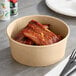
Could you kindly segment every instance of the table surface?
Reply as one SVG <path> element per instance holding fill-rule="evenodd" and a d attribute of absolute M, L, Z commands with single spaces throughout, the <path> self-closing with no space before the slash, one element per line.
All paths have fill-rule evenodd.
<path fill-rule="evenodd" d="M 68 40 L 66 51 L 65 56 L 66 57 L 71 53 L 74 48 L 76 48 L 76 18 L 66 16 L 58 14 L 54 12 L 47 7 L 45 3 L 45 0 L 19 0 L 19 7 L 18 14 L 19 12 L 18 16 L 13 17 L 9 20 L 11 21 L 0 21 L 0 76 L 42 76 L 50 70 L 55 66 L 57 65 L 55 65 L 44 67 L 31 67 L 22 65 L 18 63 L 14 60 L 13 60 L 11 56 L 9 43 L 8 40 L 6 33 L 6 29 L 9 23 L 10 23 L 14 20 L 20 17 L 28 15 L 48 15 L 56 17 L 61 19 L 65 21 L 70 27 L 71 31 L 70 36 Z"/>

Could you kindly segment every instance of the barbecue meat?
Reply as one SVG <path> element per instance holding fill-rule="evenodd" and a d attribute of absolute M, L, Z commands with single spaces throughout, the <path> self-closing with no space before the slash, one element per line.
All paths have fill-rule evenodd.
<path fill-rule="evenodd" d="M 24 36 L 27 37 L 33 41 L 38 45 L 46 45 L 54 43 L 58 41 L 59 41 L 59 39 L 57 35 L 48 29 L 46 28 L 41 24 L 33 20 L 31 20 L 27 26 L 23 31 Z"/>

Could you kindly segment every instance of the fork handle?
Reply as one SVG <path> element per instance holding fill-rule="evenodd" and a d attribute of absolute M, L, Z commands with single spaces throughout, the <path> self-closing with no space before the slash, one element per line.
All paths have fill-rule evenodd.
<path fill-rule="evenodd" d="M 76 64 L 72 69 L 67 72 L 66 76 L 69 76 L 76 71 Z"/>
<path fill-rule="evenodd" d="M 67 64 L 65 66 L 60 75 L 61 76 L 66 76 L 67 73 L 75 66 L 75 62 L 71 63 L 71 60 L 69 60 Z"/>

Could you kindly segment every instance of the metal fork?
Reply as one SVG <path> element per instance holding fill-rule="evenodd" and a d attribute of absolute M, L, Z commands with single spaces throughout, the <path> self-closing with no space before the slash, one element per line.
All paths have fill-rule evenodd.
<path fill-rule="evenodd" d="M 66 73 L 73 68 L 76 64 L 76 50 L 75 48 L 70 56 L 68 61 L 66 65 L 60 75 L 61 76 L 67 76 Z"/>

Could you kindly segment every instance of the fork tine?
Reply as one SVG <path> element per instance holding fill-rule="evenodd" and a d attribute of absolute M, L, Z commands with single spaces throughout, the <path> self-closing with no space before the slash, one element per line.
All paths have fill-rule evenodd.
<path fill-rule="evenodd" d="M 76 51 L 75 52 L 76 49 L 74 49 L 70 57 L 70 59 L 75 57 Z"/>
<path fill-rule="evenodd" d="M 74 59 L 76 56 L 76 50 L 73 57 Z"/>
<path fill-rule="evenodd" d="M 75 58 L 76 51 L 74 51 L 72 58 Z"/>
<path fill-rule="evenodd" d="M 70 56 L 70 58 L 71 58 L 75 50 L 75 48 Z"/>

